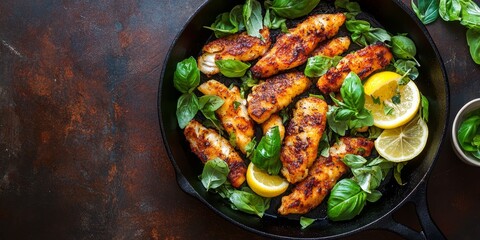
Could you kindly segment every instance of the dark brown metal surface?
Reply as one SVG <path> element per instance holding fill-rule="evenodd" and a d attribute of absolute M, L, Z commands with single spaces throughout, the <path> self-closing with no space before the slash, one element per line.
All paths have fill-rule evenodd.
<path fill-rule="evenodd" d="M 47 1 L 3 0 L 0 6 L 0 239 L 227 239 L 263 239 L 222 219 L 197 200 L 181 191 L 175 180 L 174 172 L 162 143 L 157 112 L 157 88 L 163 61 L 174 38 L 188 18 L 204 0 L 171 1 L 130 0 L 112 1 Z M 448 239 L 476 239 L 480 237 L 480 189 L 479 184 L 480 169 L 464 164 L 454 155 L 448 135 L 428 182 L 428 201 L 432 217 Z M 449 78 L 451 97 L 450 126 L 456 112 L 470 99 L 480 97 L 480 66 L 473 64 L 466 47 L 465 30 L 458 22 L 446 23 L 439 19 L 427 27 L 442 55 Z M 419 229 L 413 207 L 408 204 L 395 214 L 395 218 L 413 228 Z M 395 239 L 399 237 L 390 232 L 373 230 L 355 235 L 348 239 L 362 239 L 376 237 Z"/>

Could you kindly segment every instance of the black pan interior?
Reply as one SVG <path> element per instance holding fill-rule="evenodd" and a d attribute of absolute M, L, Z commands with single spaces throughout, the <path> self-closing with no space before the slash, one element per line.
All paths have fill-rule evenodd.
<path fill-rule="evenodd" d="M 175 168 L 179 184 L 182 189 L 200 200 L 213 210 L 230 221 L 252 231 L 265 235 L 286 238 L 314 238 L 318 239 L 344 236 L 370 227 L 400 206 L 415 190 L 429 172 L 436 158 L 444 136 L 448 113 L 448 86 L 445 73 L 441 59 L 427 31 L 403 3 L 398 0 L 381 1 L 369 0 L 359 0 L 363 11 L 380 23 L 386 30 L 392 33 L 408 33 L 409 37 L 413 39 L 417 47 L 417 59 L 421 63 L 420 72 L 420 77 L 416 82 L 422 92 L 430 102 L 429 138 L 427 147 L 420 156 L 410 162 L 405 168 L 402 177 L 408 183 L 400 187 L 393 180 L 386 185 L 381 200 L 374 204 L 367 204 L 361 215 L 353 220 L 344 222 L 332 222 L 322 218 L 325 214 L 320 209 L 316 212 L 318 220 L 311 226 L 304 230 L 300 230 L 298 217 L 278 217 L 274 215 L 278 201 L 272 201 L 272 211 L 262 219 L 233 210 L 219 197 L 210 193 L 206 193 L 198 178 L 202 168 L 202 164 L 190 151 L 181 131 L 178 127 L 175 114 L 177 98 L 181 95 L 173 86 L 173 74 L 175 70 L 176 63 L 190 56 L 196 57 L 204 43 L 211 37 L 211 31 L 202 27 L 211 24 L 219 13 L 228 11 L 237 4 L 241 4 L 245 1 L 234 1 L 212 0 L 202 6 L 192 17 L 178 36 L 172 46 L 165 62 L 159 87 L 159 118 L 164 142 L 171 161 Z"/>

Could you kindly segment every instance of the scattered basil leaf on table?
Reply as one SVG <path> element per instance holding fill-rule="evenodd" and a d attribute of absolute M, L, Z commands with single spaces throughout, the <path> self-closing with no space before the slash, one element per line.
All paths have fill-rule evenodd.
<path fill-rule="evenodd" d="M 480 64 L 480 28 L 478 29 L 468 29 L 466 35 L 467 41 L 467 45 L 468 43 L 470 53 L 472 58 L 476 64 Z"/>
<path fill-rule="evenodd" d="M 474 1 L 470 0 L 460 0 L 461 7 L 461 16 L 460 23 L 470 29 L 476 29 L 480 31 L 480 8 Z"/>
<path fill-rule="evenodd" d="M 268 174 L 273 175 L 278 175 L 282 167 L 282 163 L 280 159 L 281 141 L 279 127 L 275 126 L 270 128 L 266 133 L 261 139 L 257 146 L 252 155 L 251 162 L 257 167 L 268 172 Z"/>
<path fill-rule="evenodd" d="M 210 160 L 205 163 L 202 173 L 200 176 L 201 181 L 206 190 L 218 188 L 226 182 L 229 171 L 229 169 L 227 163 L 223 160 L 219 158 L 215 158 L 215 159 Z"/>
<path fill-rule="evenodd" d="M 177 102 L 177 104 L 176 115 L 179 126 L 181 129 L 185 128 L 188 123 L 194 118 L 197 113 L 199 109 L 199 105 L 197 96 L 195 94 L 191 93 L 184 93 L 184 94 L 180 96 Z"/>
<path fill-rule="evenodd" d="M 191 92 L 199 85 L 200 81 L 200 72 L 197 66 L 196 58 L 190 57 L 183 60 L 177 64 L 176 69 L 174 73 L 174 87 L 178 90 L 183 93 Z"/>
<path fill-rule="evenodd" d="M 327 214 L 329 218 L 334 221 L 350 220 L 359 214 L 362 210 L 366 203 L 367 193 L 359 186 L 357 182 L 351 179 L 342 179 L 334 186 L 331 192 L 327 202 Z"/>
<path fill-rule="evenodd" d="M 308 77 L 319 77 L 325 74 L 331 67 L 336 66 L 341 59 L 343 58 L 339 56 L 334 57 L 322 56 L 316 56 L 308 58 L 304 72 L 304 74 Z"/>
<path fill-rule="evenodd" d="M 417 0 L 418 4 L 418 7 L 415 3 L 414 0 L 411 0 L 411 5 L 418 18 L 423 22 L 421 23 L 427 24 L 431 23 L 437 19 L 439 15 L 438 11 L 439 7 L 439 5 L 438 0 Z"/>
<path fill-rule="evenodd" d="M 460 20 L 461 8 L 460 0 L 440 0 L 439 5 L 439 14 L 442 19 L 446 21 L 453 21 Z"/>
<path fill-rule="evenodd" d="M 236 60 L 228 59 L 226 60 L 219 60 L 215 61 L 215 63 L 218 67 L 223 75 L 230 78 L 240 77 L 244 76 L 246 72 L 249 68 L 251 65 L 250 63 L 246 63 Z"/>
<path fill-rule="evenodd" d="M 292 19 L 304 16 L 311 12 L 318 4 L 321 0 L 268 0 L 264 2 L 266 7 L 273 10 L 277 15 L 285 18 Z"/>
<path fill-rule="evenodd" d="M 262 37 L 259 31 L 263 28 L 263 24 L 262 9 L 261 5 L 258 1 L 254 0 L 246 0 L 246 2 L 243 6 L 243 18 L 245 27 L 247 31 L 248 35 L 260 38 L 262 38 Z"/>

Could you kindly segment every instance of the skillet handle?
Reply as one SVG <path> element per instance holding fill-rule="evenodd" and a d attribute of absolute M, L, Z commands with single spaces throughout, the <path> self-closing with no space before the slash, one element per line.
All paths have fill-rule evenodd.
<path fill-rule="evenodd" d="M 427 194 L 426 188 L 427 184 L 424 179 L 419 185 L 417 190 L 410 199 L 409 201 L 414 203 L 416 211 L 417 216 L 419 219 L 423 230 L 420 233 L 402 224 L 395 221 L 391 215 L 384 219 L 380 224 L 381 228 L 383 228 L 393 232 L 401 236 L 406 239 L 413 239 L 418 240 L 429 239 L 442 240 L 446 239 L 443 234 L 433 221 L 428 211 Z"/>

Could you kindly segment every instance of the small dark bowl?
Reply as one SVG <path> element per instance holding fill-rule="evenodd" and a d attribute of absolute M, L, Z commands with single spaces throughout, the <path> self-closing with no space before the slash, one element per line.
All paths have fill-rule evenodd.
<path fill-rule="evenodd" d="M 475 111 L 480 110 L 480 98 L 472 100 L 464 105 L 458 112 L 453 122 L 452 129 L 452 146 L 457 156 L 464 162 L 470 165 L 480 167 L 480 160 L 476 158 L 470 153 L 463 151 L 458 141 L 457 135 L 459 128 L 461 124 L 471 113 Z"/>

